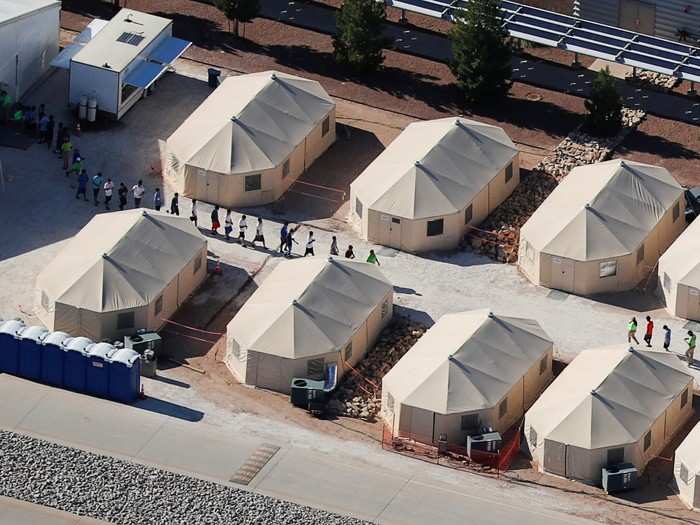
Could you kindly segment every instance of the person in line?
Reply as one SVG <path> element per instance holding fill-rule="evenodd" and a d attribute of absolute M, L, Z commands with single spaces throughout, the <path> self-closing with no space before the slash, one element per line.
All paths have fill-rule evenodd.
<path fill-rule="evenodd" d="M 175 192 L 171 200 L 170 207 L 170 213 L 173 215 L 179 216 L 179 193 Z"/>
<path fill-rule="evenodd" d="M 694 353 L 696 345 L 696 336 L 692 330 L 689 330 L 687 333 L 688 337 L 684 339 L 688 346 L 685 354 L 688 365 L 690 368 L 694 363 Z"/>
<path fill-rule="evenodd" d="M 41 144 L 47 141 L 47 137 L 49 118 L 47 114 L 43 114 L 40 118 L 38 123 L 39 137 L 39 143 Z"/>
<path fill-rule="evenodd" d="M 242 215 L 239 221 L 238 228 L 239 226 L 239 233 L 238 238 L 241 246 L 245 246 L 246 242 L 245 236 L 247 229 L 247 219 L 246 215 Z"/>
<path fill-rule="evenodd" d="M 669 349 L 671 342 L 671 332 L 670 328 L 666 325 L 663 325 L 662 329 L 664 330 L 664 341 L 663 346 L 664 350 L 669 351 Z"/>
<path fill-rule="evenodd" d="M 56 146 L 53 151 L 60 158 L 62 157 L 62 153 L 61 148 L 62 144 L 65 142 L 65 136 L 63 123 L 59 121 L 58 126 L 56 133 Z"/>
<path fill-rule="evenodd" d="M 134 208 L 140 208 L 142 199 L 146 191 L 143 185 L 142 180 L 139 180 L 137 184 L 132 187 L 132 191 L 134 199 Z"/>
<path fill-rule="evenodd" d="M 290 229 L 287 234 L 285 251 L 287 256 L 291 256 L 292 254 L 293 243 L 298 244 L 298 242 L 294 239 L 294 235 L 299 227 L 299 225 L 294 228 Z"/>
<path fill-rule="evenodd" d="M 351 259 L 355 259 L 355 257 L 354 250 L 352 245 L 349 245 L 347 249 L 344 254 L 345 258 Z"/>
<path fill-rule="evenodd" d="M 647 321 L 646 328 L 644 337 L 644 341 L 646 342 L 647 347 L 651 348 L 652 347 L 651 342 L 653 334 L 654 323 L 653 322 L 650 316 L 646 316 L 646 323 Z"/>
<path fill-rule="evenodd" d="M 280 230 L 280 242 L 279 253 L 283 254 L 285 253 L 287 238 L 289 227 L 289 223 L 285 221 L 281 229 Z"/>
<path fill-rule="evenodd" d="M 257 221 L 256 234 L 252 244 L 254 247 L 256 242 L 261 242 L 264 249 L 267 249 L 266 246 L 263 229 L 263 219 L 259 217 Z"/>
<path fill-rule="evenodd" d="M 118 189 L 119 205 L 119 211 L 123 211 L 127 204 L 128 189 L 122 181 Z"/>
<path fill-rule="evenodd" d="M 639 342 L 636 337 L 636 333 L 638 324 L 636 318 L 637 317 L 633 317 L 628 324 L 628 343 L 630 343 L 634 340 L 635 344 L 639 344 Z"/>
<path fill-rule="evenodd" d="M 162 196 L 159 188 L 156 188 L 154 192 L 153 200 L 154 208 L 156 211 L 160 211 L 160 210 L 162 206 Z"/>
<path fill-rule="evenodd" d="M 50 115 L 47 123 L 46 130 L 46 140 L 47 148 L 51 151 L 53 143 L 55 124 L 54 116 Z"/>
<path fill-rule="evenodd" d="M 103 177 L 100 171 L 92 177 L 92 184 L 93 198 L 94 206 L 97 207 L 99 202 L 98 197 L 103 184 Z"/>
<path fill-rule="evenodd" d="M 370 249 L 369 256 L 368 254 L 367 262 L 374 264 L 380 265 L 379 261 L 373 249 Z"/>
<path fill-rule="evenodd" d="M 330 248 L 330 255 L 334 256 L 338 256 L 339 252 L 336 236 L 332 236 L 332 240 Z"/>
<path fill-rule="evenodd" d="M 232 232 L 233 228 L 233 221 L 231 215 L 231 210 L 227 209 L 225 217 L 225 229 L 224 227 L 226 241 L 230 241 L 230 233 Z"/>
<path fill-rule="evenodd" d="M 315 256 L 314 250 L 314 246 L 315 240 L 313 236 L 313 231 L 309 231 L 304 256 L 305 257 L 308 255 Z"/>
<path fill-rule="evenodd" d="M 113 183 L 111 179 L 112 178 L 108 178 L 103 187 L 103 191 L 105 199 L 105 209 L 110 211 L 110 203 L 112 198 L 113 192 Z"/>
<path fill-rule="evenodd" d="M 214 235 L 218 235 L 218 229 L 220 228 L 219 215 L 219 206 L 215 205 L 212 211 L 210 216 L 211 220 L 211 233 Z"/>
<path fill-rule="evenodd" d="M 197 228 L 198 219 L 197 208 L 197 201 L 196 199 L 192 199 L 190 220 L 194 223 L 194 224 Z"/>
<path fill-rule="evenodd" d="M 88 199 L 86 193 L 87 190 L 88 176 L 85 170 L 83 169 L 78 177 L 78 183 L 76 195 L 76 199 L 78 199 L 81 194 L 86 202 Z"/>

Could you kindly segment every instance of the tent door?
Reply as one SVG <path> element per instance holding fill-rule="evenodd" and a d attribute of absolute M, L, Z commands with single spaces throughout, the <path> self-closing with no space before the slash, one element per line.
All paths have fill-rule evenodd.
<path fill-rule="evenodd" d="M 574 264 L 573 260 L 556 257 L 552 257 L 552 288 L 570 292 L 574 292 Z"/>
<path fill-rule="evenodd" d="M 219 187 L 218 189 L 219 176 L 215 173 L 211 172 L 207 172 L 206 179 L 206 188 L 207 202 L 214 203 L 219 202 Z"/>
<path fill-rule="evenodd" d="M 401 223 L 401 219 L 382 214 L 380 217 L 380 228 L 381 232 L 380 239 L 380 243 L 384 245 L 399 248 L 401 247 L 401 231 L 402 227 Z"/>
<path fill-rule="evenodd" d="M 566 444 L 544 439 L 544 455 L 543 466 L 545 470 L 553 474 L 566 477 Z"/>
<path fill-rule="evenodd" d="M 687 316 L 689 319 L 700 320 L 700 290 L 691 287 L 688 289 L 687 302 Z"/>

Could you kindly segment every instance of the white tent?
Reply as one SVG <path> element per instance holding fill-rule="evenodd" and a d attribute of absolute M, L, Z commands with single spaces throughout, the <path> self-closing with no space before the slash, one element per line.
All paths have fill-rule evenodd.
<path fill-rule="evenodd" d="M 495 315 L 486 309 L 444 315 L 385 376 L 382 383 L 382 416 L 396 435 L 410 436 L 420 441 L 434 442 L 440 434 L 446 434 L 449 442 L 464 444 L 465 437 L 483 427 L 489 427 L 504 432 L 521 418 L 552 378 L 552 361 L 553 343 L 538 323 L 533 320 Z"/>
<path fill-rule="evenodd" d="M 48 69 L 51 61 L 58 52 L 59 44 L 59 21 L 61 2 L 56 0 L 0 0 L 0 89 L 4 89 L 16 100 L 20 99 L 32 85 L 36 83 Z"/>
<path fill-rule="evenodd" d="M 520 230 L 519 266 L 529 279 L 539 285 L 584 295 L 597 293 L 628 290 L 637 285 L 655 265 L 659 257 L 683 230 L 684 190 L 665 168 L 618 159 L 575 168 L 557 187 Z"/>
<path fill-rule="evenodd" d="M 322 377 L 326 365 L 336 363 L 341 377 L 349 364 L 354 366 L 373 344 L 380 331 L 391 320 L 393 288 L 377 266 L 368 263 L 337 259 L 312 258 L 281 262 L 264 281 L 228 325 L 226 363 L 234 375 L 243 383 L 288 393 L 293 377 Z"/>
<path fill-rule="evenodd" d="M 640 351 L 623 345 L 583 351 L 563 371 L 525 415 L 525 437 L 540 471 L 594 483 L 600 481 L 602 467 L 625 462 L 634 464 L 641 472 L 651 458 L 657 455 L 692 414 L 692 376 L 687 373 L 676 355 L 668 352 Z"/>
<path fill-rule="evenodd" d="M 36 313 L 49 329 L 65 331 L 75 336 L 84 335 L 97 341 L 129 334 L 140 328 L 159 329 L 164 319 L 170 317 L 206 277 L 206 241 L 189 220 L 159 212 L 136 209 L 96 215 L 59 253 L 38 276 Z"/>
<path fill-rule="evenodd" d="M 454 248 L 462 238 L 467 226 L 478 224 L 509 195 L 519 182 L 518 150 L 502 128 L 458 117 L 412 123 L 377 157 L 351 185 L 351 219 L 359 227 L 363 238 L 382 244 L 409 251 Z"/>
<path fill-rule="evenodd" d="M 675 452 L 674 463 L 674 475 L 678 490 L 680 499 L 689 507 L 693 509 L 700 509 L 700 483 L 697 478 L 700 477 L 700 424 L 696 424 L 692 430 L 686 437 Z"/>
<path fill-rule="evenodd" d="M 666 301 L 666 309 L 673 315 L 691 320 L 700 321 L 700 220 L 695 220 L 676 240 L 660 258 L 658 270 L 661 291 Z"/>
<path fill-rule="evenodd" d="M 167 140 L 164 168 L 181 194 L 204 201 L 229 207 L 264 204 L 278 199 L 286 190 L 335 140 L 335 103 L 318 82 L 275 71 L 228 77 Z"/>

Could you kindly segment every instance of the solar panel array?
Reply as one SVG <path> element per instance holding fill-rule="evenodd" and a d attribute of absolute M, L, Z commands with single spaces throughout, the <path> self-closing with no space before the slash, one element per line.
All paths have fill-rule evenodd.
<path fill-rule="evenodd" d="M 512 37 L 598 58 L 695 82 L 700 80 L 700 49 L 686 44 L 630 31 L 505 0 L 500 3 L 505 27 Z M 438 0 L 385 0 L 388 5 L 398 8 L 448 20 L 454 20 L 456 11 L 467 6 L 468 0 L 454 0 L 450 2 Z"/>

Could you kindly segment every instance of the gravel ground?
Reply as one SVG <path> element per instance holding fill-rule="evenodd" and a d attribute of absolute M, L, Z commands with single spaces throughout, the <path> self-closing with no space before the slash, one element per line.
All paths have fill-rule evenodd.
<path fill-rule="evenodd" d="M 0 437 L 0 495 L 59 509 L 74 514 L 126 525 L 262 524 L 269 525 L 288 524 L 361 525 L 367 522 L 229 487 L 110 457 L 93 454 L 2 430 Z"/>

